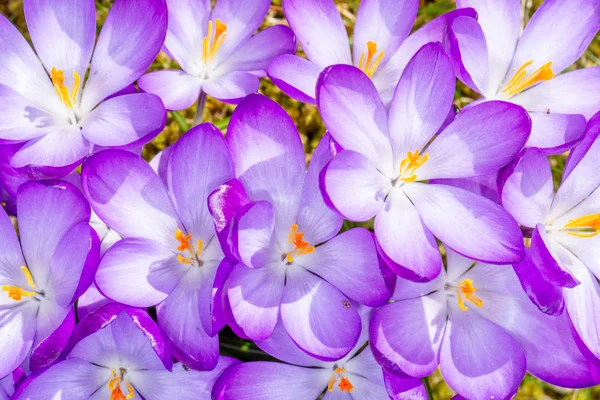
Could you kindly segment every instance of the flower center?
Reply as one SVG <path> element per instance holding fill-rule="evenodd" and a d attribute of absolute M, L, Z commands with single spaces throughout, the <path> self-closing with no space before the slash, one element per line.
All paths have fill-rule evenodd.
<path fill-rule="evenodd" d="M 192 243 L 190 242 L 192 238 L 192 234 L 185 235 L 181 229 L 177 229 L 175 233 L 175 237 L 181 244 L 176 248 L 180 252 L 185 252 L 187 251 L 190 255 L 190 257 L 186 257 L 182 254 L 178 254 L 177 258 L 180 263 L 188 265 L 194 265 L 203 266 L 203 262 L 200 258 L 202 253 L 203 247 L 203 240 L 197 240 L 197 245 L 198 251 L 195 250 Z"/>
<path fill-rule="evenodd" d="M 347 376 L 342 375 L 348 371 L 344 368 L 336 367 L 333 373 L 331 378 L 328 383 L 327 389 L 330 393 L 334 391 L 334 386 L 339 378 L 340 380 L 338 386 L 341 392 L 350 392 L 353 390 L 353 386 Z"/>
<path fill-rule="evenodd" d="M 384 50 L 380 51 L 378 56 L 373 60 L 373 58 L 378 51 L 376 42 L 368 41 L 367 44 L 367 53 L 363 52 L 360 58 L 359 63 L 359 67 L 367 76 L 372 77 L 379 65 L 384 56 Z M 366 61 L 364 60 L 366 55 Z"/>
<path fill-rule="evenodd" d="M 590 238 L 596 236 L 600 231 L 600 213 L 596 214 L 592 214 L 583 216 L 573 220 L 569 220 L 568 224 L 564 225 L 570 235 L 583 238 Z"/>
<path fill-rule="evenodd" d="M 510 96 L 520 93 L 524 90 L 537 83 L 543 81 L 547 81 L 556 76 L 551 69 L 552 61 L 545 64 L 529 75 L 525 69 L 535 61 L 531 60 L 522 65 L 515 73 L 511 79 L 506 85 L 502 93 L 506 93 Z"/>
<path fill-rule="evenodd" d="M 213 32 L 213 22 L 209 20 L 208 27 L 207 36 L 203 40 L 203 46 L 202 59 L 206 65 L 211 61 L 212 61 L 215 55 L 223 43 L 226 37 L 227 26 L 218 19 L 216 19 L 214 25 L 214 35 Z"/>
<path fill-rule="evenodd" d="M 1 286 L 1 290 L 6 292 L 9 298 L 15 301 L 20 301 L 24 297 L 32 297 L 39 293 L 35 290 L 31 291 L 28 291 L 21 287 L 6 285 Z M 26 266 L 20 266 L 21 269 L 29 286 L 34 289 L 38 288 L 37 287 L 34 282 L 31 274 L 29 270 Z"/>
<path fill-rule="evenodd" d="M 112 372 L 112 379 L 108 383 L 108 387 L 111 392 L 110 400 L 128 400 L 133 398 L 135 394 L 134 390 L 131 384 L 124 380 L 124 375 L 127 371 L 123 368 L 119 368 L 119 374 L 117 377 L 117 371 L 113 369 Z M 121 381 L 125 384 L 127 391 L 127 395 L 124 394 L 121 388 Z"/>
<path fill-rule="evenodd" d="M 76 72 L 73 73 L 74 81 L 73 86 L 70 92 L 64 82 L 65 82 L 64 72 L 63 70 L 59 70 L 53 67 L 51 71 L 51 77 L 52 83 L 61 102 L 69 109 L 73 109 L 76 103 L 77 95 L 80 88 L 81 81 L 78 73 Z"/>
<path fill-rule="evenodd" d="M 470 301 L 476 306 L 480 308 L 483 307 L 483 300 L 482 300 L 474 295 L 474 292 L 478 290 L 477 288 L 473 286 L 473 281 L 470 279 L 465 279 L 459 283 L 459 287 L 457 290 L 458 300 L 458 304 L 460 308 L 464 311 L 468 309 L 465 305 L 462 295 L 464 294 L 466 300 Z"/>
<path fill-rule="evenodd" d="M 283 258 L 290 264 L 294 261 L 294 257 L 300 256 L 304 255 L 309 254 L 315 251 L 315 246 L 310 246 L 309 242 L 303 240 L 304 232 L 299 232 L 299 228 L 297 224 L 292 224 L 288 238 L 287 244 L 291 244 L 295 247 L 290 252 L 285 253 Z"/>
<path fill-rule="evenodd" d="M 417 179 L 416 170 L 424 164 L 429 158 L 429 154 L 420 155 L 418 149 L 414 153 L 408 152 L 407 157 L 403 159 L 400 165 L 400 180 L 408 183 L 413 182 Z"/>

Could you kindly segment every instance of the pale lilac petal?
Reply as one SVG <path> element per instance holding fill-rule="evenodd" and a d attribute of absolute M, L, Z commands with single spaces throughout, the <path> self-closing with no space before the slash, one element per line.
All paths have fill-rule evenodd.
<path fill-rule="evenodd" d="M 385 55 L 382 61 L 384 64 L 395 52 L 406 38 L 412 29 L 417 14 L 419 3 L 415 0 L 367 0 L 361 2 L 356 17 L 356 23 L 354 29 L 353 44 L 353 60 L 355 65 L 358 65 L 362 54 L 367 54 L 367 41 L 375 42 L 379 51 L 384 51 Z"/>
<path fill-rule="evenodd" d="M 6 376 L 18 367 L 26 357 L 32 347 L 34 339 L 36 327 L 36 315 L 38 308 L 33 302 L 29 302 L 11 308 L 3 307 L 0 311 L 0 319 L 4 322 L 0 326 L 0 376 Z M 3 299 L 1 304 L 6 304 Z"/>
<path fill-rule="evenodd" d="M 427 148 L 428 160 L 416 171 L 419 181 L 434 178 L 461 178 L 487 174 L 495 172 L 510 162 L 523 147 L 528 139 L 531 129 L 531 120 L 525 111 L 520 107 L 510 103 L 499 101 L 489 101 L 474 106 L 460 112 L 453 121 Z"/>
<path fill-rule="evenodd" d="M 246 96 L 252 93 L 256 93 L 258 91 L 260 84 L 258 77 L 248 72 L 242 71 L 232 71 L 215 79 L 202 84 L 202 90 L 211 96 L 225 102 L 237 104 Z"/>
<path fill-rule="evenodd" d="M 550 0 L 543 3 L 530 20 L 520 38 L 511 67 L 511 71 L 518 68 L 530 60 L 535 60 L 529 68 L 533 71 L 548 62 L 552 62 L 552 70 L 557 74 L 564 70 L 578 59 L 584 52 L 589 45 L 600 28 L 600 5 L 596 0 L 573 1 Z"/>
<path fill-rule="evenodd" d="M 82 169 L 82 184 L 86 197 L 99 217 L 110 227 L 125 237 L 138 237 L 147 238 L 165 244 L 173 245 L 175 249 L 179 242 L 175 238 L 175 231 L 181 228 L 173 206 L 162 181 L 152 169 L 141 157 L 123 150 L 105 150 L 86 159 Z"/>
<path fill-rule="evenodd" d="M 96 13 L 95 4 L 93 0 L 76 1 L 50 0 L 28 0 L 23 3 L 27 27 L 38 56 L 48 71 L 53 69 L 64 70 L 66 87 L 72 87 L 74 72 L 78 73 L 83 82 L 94 46 L 96 29 Z"/>
<path fill-rule="evenodd" d="M 138 81 L 139 86 L 143 91 L 157 95 L 163 102 L 166 109 L 171 110 L 181 110 L 192 106 L 199 96 L 202 84 L 200 79 L 183 71 L 175 70 L 162 70 L 148 73 L 142 76 Z"/>
<path fill-rule="evenodd" d="M 405 69 L 394 93 L 393 101 L 390 105 L 389 126 L 394 155 L 394 165 L 399 166 L 402 160 L 407 157 L 407 153 L 422 149 L 440 129 L 446 119 L 453 100 L 455 87 L 455 76 L 449 59 L 440 44 L 433 43 L 425 46 L 415 54 Z"/>
<path fill-rule="evenodd" d="M 82 320 L 84 318 L 89 314 L 95 311 L 105 305 L 111 302 L 111 300 L 105 297 L 97 288 L 93 283 L 83 295 L 79 297 L 77 304 L 77 314 L 78 320 Z"/>
<path fill-rule="evenodd" d="M 392 400 L 424 400 L 428 399 L 427 390 L 420 379 L 398 377 L 392 374 L 384 372 L 384 377 L 386 389 L 388 394 Z"/>
<path fill-rule="evenodd" d="M 352 64 L 348 36 L 341 17 L 333 1 L 329 0 L 285 0 L 283 4 L 284 13 L 290 25 L 308 58 L 322 69 L 332 64 Z"/>
<path fill-rule="evenodd" d="M 303 58 L 289 54 L 284 54 L 272 60 L 268 67 L 267 72 L 270 79 L 285 93 L 289 96 L 299 101 L 312 104 L 316 103 L 316 85 L 321 69 L 317 64 Z"/>
<path fill-rule="evenodd" d="M 4 210 L 5 209 L 0 209 L 0 280 L 3 282 L 12 281 L 21 278 L 22 272 L 19 267 L 25 264 L 19 242 L 13 224 Z"/>
<path fill-rule="evenodd" d="M 17 92 L 8 86 L 0 85 L 0 100 L 3 104 L 2 111 L 0 115 L 0 138 L 9 141 L 24 141 L 37 138 L 46 134 L 54 130 L 53 123 L 53 116 L 24 98 Z"/>
<path fill-rule="evenodd" d="M 320 76 L 316 89 L 318 106 L 325 125 L 332 136 L 344 149 L 360 152 L 370 160 L 382 173 L 393 176 L 392 151 L 389 141 L 387 115 L 384 105 L 372 81 L 359 69 L 351 66 L 341 65 L 335 65 L 324 70 Z"/>
<path fill-rule="evenodd" d="M 269 203 L 265 201 L 260 201 L 255 203 L 251 203 L 241 209 L 235 217 L 231 230 L 230 240 L 233 255 L 246 266 L 252 268 L 259 268 L 263 266 L 272 259 L 274 250 L 272 245 L 273 241 L 273 234 L 275 226 L 275 217 L 273 206 Z"/>
<path fill-rule="evenodd" d="M 410 200 L 414 203 L 424 224 L 440 240 L 454 250 L 467 257 L 492 263 L 505 264 L 520 261 L 524 255 L 524 248 L 521 232 L 515 220 L 502 208 L 490 200 L 471 193 L 465 190 L 444 185 L 426 185 L 413 183 L 408 185 L 405 191 Z"/>
<path fill-rule="evenodd" d="M 54 306 L 48 307 L 42 305 L 39 310 L 37 316 L 37 329 L 35 342 L 29 361 L 29 366 L 32 371 L 36 371 L 50 366 L 58 359 L 62 352 L 67 346 L 72 334 L 76 322 L 75 317 L 75 312 L 73 307 L 68 309 L 56 308 Z"/>
<path fill-rule="evenodd" d="M 490 174 L 480 175 L 475 177 L 451 179 L 433 179 L 429 180 L 429 183 L 436 184 L 444 184 L 464 189 L 476 194 L 487 198 L 497 203 L 500 203 L 500 196 L 498 188 L 498 173 L 495 172 Z"/>
<path fill-rule="evenodd" d="M 401 300 L 385 306 L 376 311 L 371 319 L 370 328 L 371 344 L 384 359 L 386 363 L 392 364 L 411 376 L 420 377 L 425 377 L 437 369 L 439 362 L 439 354 L 446 323 L 446 300 L 442 294 L 438 293 L 406 300 Z"/>
<path fill-rule="evenodd" d="M 276 265 L 268 265 L 262 268 L 251 269 L 239 264 L 232 271 L 227 284 L 227 294 L 235 322 L 242 328 L 244 333 L 253 340 L 264 340 L 271 335 L 277 322 L 282 294 L 284 290 L 285 273 L 280 263 Z"/>
<path fill-rule="evenodd" d="M 385 176 L 363 155 L 359 152 L 344 150 L 336 155 L 324 168 L 320 177 L 321 190 L 326 202 L 346 218 L 353 221 L 365 221 L 374 217 L 383 207 L 385 199 L 392 187 L 390 179 Z"/>
<path fill-rule="evenodd" d="M 591 117 L 587 124 L 586 128 L 578 145 L 570 151 L 569 155 L 565 164 L 562 179 L 563 183 L 566 180 L 575 167 L 587 153 L 600 134 L 600 113 L 597 113 Z"/>
<path fill-rule="evenodd" d="M 134 82 L 150 65 L 160 50 L 164 42 L 167 26 L 167 10 L 164 0 L 118 0 L 111 8 L 97 41 L 91 63 L 90 74 L 85 86 L 82 97 L 81 106 L 82 110 L 89 111 L 108 96 Z"/>
<path fill-rule="evenodd" d="M 530 112 L 529 114 L 532 121 L 532 130 L 531 135 L 527 143 L 527 147 L 536 147 L 544 150 L 544 154 L 549 155 L 561 154 L 575 146 L 581 138 L 586 127 L 586 120 L 584 116 L 580 114 L 561 114 L 553 113 L 549 114 L 541 112 Z"/>
<path fill-rule="evenodd" d="M 553 240 L 546 231 L 546 227 L 542 224 L 538 224 L 533 231 L 531 241 L 531 250 L 532 258 L 540 270 L 545 280 L 557 286 L 571 288 L 579 284 L 569 271 L 565 271 L 559 263 L 556 257 L 561 255 L 551 250 L 557 247 L 552 245 Z"/>
<path fill-rule="evenodd" d="M 384 207 L 375 218 L 375 224 L 374 228 L 378 243 L 389 268 L 397 274 L 407 279 L 418 281 L 430 280 L 438 276 L 442 268 L 442 259 L 436 242 L 430 230 L 424 226 L 417 210 L 405 193 L 398 189 L 393 189 L 387 198 Z"/>

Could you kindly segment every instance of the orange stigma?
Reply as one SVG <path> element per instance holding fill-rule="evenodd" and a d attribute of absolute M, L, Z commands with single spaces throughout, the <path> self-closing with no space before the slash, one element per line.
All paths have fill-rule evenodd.
<path fill-rule="evenodd" d="M 353 386 L 347 376 L 343 376 L 343 372 L 344 373 L 348 371 L 344 368 L 336 367 L 332 376 L 328 383 L 327 390 L 333 393 L 335 384 L 338 378 L 341 380 L 338 386 L 341 392 L 350 392 L 353 390 Z"/>
<path fill-rule="evenodd" d="M 573 220 L 569 220 L 569 223 L 565 225 L 565 227 L 570 235 L 583 238 L 590 238 L 596 236 L 600 231 L 600 213 L 596 214 L 592 214 L 583 216 Z"/>
<path fill-rule="evenodd" d="M 203 40 L 203 46 L 202 59 L 206 64 L 210 61 L 212 61 L 215 55 L 224 42 L 226 35 L 227 26 L 218 19 L 216 19 L 214 26 L 214 37 L 213 34 L 213 22 L 209 20 L 208 27 L 207 36 Z"/>
<path fill-rule="evenodd" d="M 18 301 L 22 300 L 23 297 L 33 297 L 38 293 L 35 291 L 27 291 L 23 288 L 17 286 L 3 285 L 0 289 L 6 292 L 8 296 L 11 300 Z M 34 289 L 37 288 L 33 280 L 33 278 L 29 270 L 26 266 L 20 266 L 21 269 L 29 286 Z"/>
<path fill-rule="evenodd" d="M 175 237 L 179 242 L 180 244 L 177 248 L 177 250 L 182 252 L 187 251 L 191 254 L 191 257 L 186 257 L 181 254 L 177 254 L 177 258 L 180 263 L 188 265 L 192 265 L 196 264 L 196 260 L 200 260 L 202 252 L 203 248 L 203 244 L 202 240 L 197 240 L 197 246 L 198 250 L 196 251 L 190 241 L 192 238 L 192 234 L 185 235 L 181 229 L 177 229 L 175 233 Z M 201 260 L 198 265 L 202 266 Z"/>
<path fill-rule="evenodd" d="M 413 182 L 417 179 L 416 170 L 426 162 L 429 158 L 429 154 L 421 155 L 419 154 L 419 150 L 415 150 L 414 154 L 410 152 L 407 153 L 407 158 L 403 159 L 400 165 L 400 180 L 408 183 Z"/>
<path fill-rule="evenodd" d="M 299 228 L 297 224 L 292 224 L 289 235 L 288 239 L 287 244 L 291 244 L 295 247 L 292 251 L 287 253 L 285 257 L 288 263 L 292 263 L 294 260 L 294 256 L 300 256 L 308 254 L 314 252 L 315 248 L 314 246 L 310 246 L 309 242 L 303 240 L 304 234 L 303 232 L 298 232 Z"/>
<path fill-rule="evenodd" d="M 476 306 L 480 308 L 483 307 L 483 300 L 482 300 L 474 295 L 474 292 L 479 290 L 473 286 L 473 281 L 470 279 L 466 279 L 459 283 L 459 289 L 457 290 L 458 298 L 458 304 L 460 308 L 465 311 L 469 308 L 465 306 L 465 304 L 461 294 L 464 294 L 466 300 L 470 301 Z"/>
<path fill-rule="evenodd" d="M 108 387 L 111 392 L 110 400 L 128 400 L 133 398 L 135 394 L 134 390 L 131 384 L 123 379 L 123 375 L 125 374 L 126 370 L 120 367 L 120 374 L 118 377 L 115 369 L 111 372 L 113 377 L 108 383 Z M 124 383 L 127 389 L 127 395 L 124 394 L 120 386 L 121 382 Z"/>
<path fill-rule="evenodd" d="M 76 103 L 77 95 L 80 88 L 81 82 L 79 74 L 75 71 L 73 75 L 74 80 L 73 87 L 70 93 L 64 82 L 65 81 L 64 72 L 63 70 L 59 70 L 53 67 L 50 75 L 52 83 L 60 100 L 67 108 L 72 109 Z"/>
<path fill-rule="evenodd" d="M 365 53 L 363 52 L 360 58 L 359 63 L 359 67 L 367 76 L 372 77 L 379 65 L 384 56 L 384 50 L 380 51 L 379 55 L 373 60 L 373 58 L 378 51 L 376 42 L 368 41 L 367 46 L 366 63 L 365 60 Z"/>
<path fill-rule="evenodd" d="M 548 62 L 529 75 L 527 73 L 526 68 L 535 62 L 531 60 L 522 65 L 515 73 L 502 92 L 507 93 L 510 97 L 520 93 L 524 90 L 537 83 L 543 81 L 547 81 L 556 76 L 553 72 L 551 67 L 553 62 Z"/>

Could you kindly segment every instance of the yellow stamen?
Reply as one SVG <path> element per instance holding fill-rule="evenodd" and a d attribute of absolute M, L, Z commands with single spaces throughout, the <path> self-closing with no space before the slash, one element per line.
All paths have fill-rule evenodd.
<path fill-rule="evenodd" d="M 6 292 L 9 298 L 15 301 L 20 301 L 24 297 L 32 297 L 38 293 L 34 291 L 27 291 L 22 287 L 7 285 L 3 285 L 0 289 Z M 35 289 L 37 287 L 34 282 L 33 278 L 29 270 L 26 266 L 21 266 L 20 268 L 22 271 L 29 286 Z"/>
<path fill-rule="evenodd" d="M 190 258 L 183 257 L 181 254 L 178 254 L 177 257 L 178 261 L 183 264 L 190 265 L 194 265 L 194 261 Z"/>
<path fill-rule="evenodd" d="M 482 300 L 474 295 L 474 292 L 479 290 L 473 286 L 473 281 L 470 279 L 466 279 L 459 283 L 459 289 L 457 290 L 458 298 L 458 304 L 460 308 L 465 311 L 469 308 L 465 306 L 465 304 L 461 294 L 464 294 L 466 300 L 470 301 L 476 306 L 480 308 L 483 307 L 483 300 Z"/>
<path fill-rule="evenodd" d="M 81 80 L 79 74 L 75 71 L 73 75 L 74 81 L 73 86 L 70 93 L 64 82 L 65 82 L 64 72 L 63 70 L 59 70 L 53 67 L 50 75 L 52 83 L 59 98 L 62 103 L 68 108 L 72 109 L 76 103 L 78 91 L 80 90 Z"/>
<path fill-rule="evenodd" d="M 570 229 L 577 229 L 578 231 L 569 230 L 568 233 L 573 236 L 584 238 L 590 238 L 596 236 L 600 231 L 600 213 L 596 214 L 592 214 L 583 216 L 573 220 L 569 220 L 569 223 L 565 225 L 565 228 Z"/>
<path fill-rule="evenodd" d="M 198 250 L 197 251 L 197 255 L 198 259 L 200 259 L 203 248 L 203 242 L 202 240 L 198 240 L 197 243 Z"/>
<path fill-rule="evenodd" d="M 179 253 L 177 256 L 178 261 L 183 264 L 190 265 L 194 265 L 195 263 L 194 259 L 200 259 L 203 249 L 203 240 L 197 240 L 197 245 L 198 249 L 196 252 L 193 246 L 190 242 L 192 238 L 192 234 L 184 234 L 182 230 L 177 229 L 175 233 L 175 238 L 181 243 L 177 248 L 177 250 L 182 252 L 187 250 L 190 253 L 191 257 L 185 257 Z M 203 265 L 200 261 L 199 266 Z"/>
<path fill-rule="evenodd" d="M 222 45 L 225 39 L 226 35 L 227 26 L 218 19 L 216 19 L 214 26 L 214 39 L 213 36 L 213 22 L 209 21 L 208 25 L 208 29 L 207 36 L 203 38 L 203 43 L 202 60 L 206 63 L 213 60 L 214 56 Z"/>
<path fill-rule="evenodd" d="M 371 41 L 367 41 L 367 46 L 366 63 L 365 60 L 365 52 L 363 52 L 360 58 L 359 63 L 359 67 L 366 75 L 370 77 L 374 74 L 378 67 L 384 56 L 384 52 L 383 49 L 374 61 L 373 59 L 374 55 L 378 52 L 376 43 Z"/>
<path fill-rule="evenodd" d="M 286 254 L 286 259 L 288 263 L 292 263 L 294 260 L 294 256 L 300 256 L 308 254 L 314 252 L 315 248 L 314 246 L 310 246 L 309 242 L 303 240 L 304 232 L 299 232 L 299 228 L 297 224 L 292 224 L 288 238 L 287 244 L 294 244 L 294 249 Z"/>
<path fill-rule="evenodd" d="M 331 378 L 328 382 L 327 389 L 330 393 L 334 391 L 334 386 L 338 378 L 340 378 L 340 382 L 338 386 L 341 392 L 350 392 L 353 390 L 353 386 L 347 376 L 343 376 L 343 372 L 344 373 L 348 372 L 345 368 L 341 368 L 337 367 L 332 374 Z"/>
<path fill-rule="evenodd" d="M 429 158 L 429 154 L 421 155 L 419 154 L 419 150 L 415 150 L 414 155 L 412 152 L 408 152 L 406 158 L 401 161 L 400 168 L 400 179 L 405 182 L 413 182 L 417 179 L 416 170 L 426 162 Z"/>
<path fill-rule="evenodd" d="M 122 378 L 126 371 L 121 367 L 119 376 L 118 377 L 115 370 L 112 371 L 113 380 L 112 378 L 108 383 L 108 387 L 111 392 L 110 400 L 130 400 L 135 396 L 135 392 L 133 386 Z M 123 382 L 127 389 L 127 396 L 122 392 L 120 385 L 121 382 Z"/>
<path fill-rule="evenodd" d="M 175 235 L 176 239 L 180 242 L 180 246 L 178 246 L 177 250 L 179 251 L 183 251 L 187 250 L 191 247 L 189 242 L 192 237 L 192 234 L 184 235 L 182 231 L 179 229 L 177 229 Z"/>
<path fill-rule="evenodd" d="M 556 76 L 553 72 L 551 67 L 553 62 L 548 62 L 529 75 L 527 73 L 526 68 L 535 62 L 531 60 L 522 65 L 515 73 L 509 82 L 505 86 L 503 93 L 508 93 L 509 97 L 519 93 L 537 83 L 543 81 L 547 81 Z"/>
<path fill-rule="evenodd" d="M 341 377 L 341 380 L 338 386 L 339 386 L 341 392 L 350 392 L 353 390 L 353 386 L 349 380 L 345 377 Z"/>

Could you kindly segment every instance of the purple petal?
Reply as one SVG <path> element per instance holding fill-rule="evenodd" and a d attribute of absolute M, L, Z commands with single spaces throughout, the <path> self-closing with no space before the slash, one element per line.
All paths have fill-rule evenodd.
<path fill-rule="evenodd" d="M 570 152 L 564 168 L 562 180 L 564 182 L 568 177 L 575 167 L 587 153 L 590 148 L 600 134 L 600 112 L 591 117 L 582 136 L 581 142 Z"/>
<path fill-rule="evenodd" d="M 251 269 L 239 264 L 232 271 L 227 284 L 227 294 L 232 312 L 236 322 L 247 336 L 253 340 L 264 340 L 271 335 L 277 322 L 282 294 L 284 289 L 285 274 L 280 265 L 268 265 L 262 268 Z"/>
<path fill-rule="evenodd" d="M 163 70 L 159 71 L 151 72 L 140 77 L 138 81 L 139 86 L 143 91 L 157 95 L 163 101 L 165 109 L 172 110 L 183 110 L 193 105 L 197 100 L 201 91 L 202 81 L 198 78 L 183 71 L 177 70 Z"/>
<path fill-rule="evenodd" d="M 160 97 L 150 94 L 132 94 L 116 97 L 105 101 L 90 113 L 82 127 L 81 133 L 88 140 L 96 145 L 110 147 L 129 145 L 135 143 L 147 142 L 156 135 L 164 128 L 166 120 L 166 113 Z"/>
<path fill-rule="evenodd" d="M 584 116 L 579 114 L 561 114 L 553 113 L 551 114 L 536 112 L 529 113 L 532 120 L 532 130 L 531 135 L 527 143 L 527 147 L 535 147 L 543 149 L 545 155 L 552 155 L 561 154 L 569 150 L 576 145 L 583 135 L 586 125 L 586 120 Z"/>
<path fill-rule="evenodd" d="M 286 275 L 286 283 L 281 302 L 281 319 L 287 331 L 296 344 L 308 353 L 320 359 L 331 361 L 344 357 L 353 349 L 357 342 L 361 331 L 361 320 L 357 311 L 350 303 L 346 297 L 330 284 L 303 269 L 297 268 L 289 268 Z"/>
<path fill-rule="evenodd" d="M 24 360 L 32 347 L 36 330 L 36 315 L 39 308 L 30 302 L 30 303 L 20 307 L 7 308 L 5 305 L 0 312 L 0 317 L 3 323 L 0 327 L 0 376 L 6 376 L 18 367 Z"/>
<path fill-rule="evenodd" d="M 439 363 L 439 354 L 446 323 L 446 307 L 444 298 L 440 293 L 406 300 L 398 301 L 383 307 L 376 311 L 371 319 L 370 328 L 371 344 L 387 363 L 392 363 L 406 373 L 416 377 L 424 377 L 435 371 Z"/>
<path fill-rule="evenodd" d="M 387 58 L 383 57 L 383 62 L 387 61 L 396 51 L 409 34 L 414 24 L 418 9 L 418 1 L 412 0 L 404 0 L 400 1 L 390 0 L 369 0 L 361 2 L 356 17 L 356 23 L 354 28 L 353 47 L 353 56 L 354 64 L 358 65 L 360 59 L 362 54 L 367 54 L 367 41 L 375 42 L 379 51 L 384 51 Z"/>
<path fill-rule="evenodd" d="M 82 110 L 90 111 L 102 100 L 132 83 L 147 69 L 155 58 L 164 42 L 167 26 L 167 10 L 164 0 L 118 0 L 111 8 L 98 39 L 91 62 L 90 75 L 86 83 L 82 97 L 81 106 Z"/>
<path fill-rule="evenodd" d="M 405 192 L 417 209 L 425 226 L 440 240 L 454 250 L 467 257 L 496 264 L 507 264 L 520 261 L 524 255 L 524 248 L 521 232 L 515 220 L 500 206 L 488 199 L 473 194 L 465 190 L 444 185 L 426 185 L 413 183 L 409 185 Z"/>
<path fill-rule="evenodd" d="M 328 130 L 336 141 L 345 149 L 359 152 L 365 156 L 384 174 L 393 176 L 392 153 L 388 133 L 388 127 L 386 111 L 377 90 L 370 79 L 360 70 L 352 66 L 336 65 L 326 69 L 321 73 L 316 90 L 319 110 Z"/>
<path fill-rule="evenodd" d="M 22 273 L 19 267 L 25 264 L 18 239 L 13 225 L 3 208 L 0 211 L 0 278 L 3 282 L 18 279 Z"/>
<path fill-rule="evenodd" d="M 320 185 L 325 201 L 347 219 L 354 221 L 365 221 L 374 217 L 382 208 L 386 197 L 392 187 L 391 180 L 385 176 L 363 155 L 359 152 L 344 150 L 336 155 L 324 168 L 320 176 Z"/>
<path fill-rule="evenodd" d="M 38 56 L 48 71 L 54 68 L 64 71 L 66 87 L 72 87 L 73 73 L 77 72 L 83 81 L 94 47 L 96 28 L 96 12 L 94 0 L 77 1 L 79 2 L 55 0 L 48 1 L 42 0 L 28 0 L 23 3 L 27 27 Z"/>
<path fill-rule="evenodd" d="M 82 320 L 89 314 L 95 311 L 105 305 L 111 302 L 111 300 L 102 295 L 97 288 L 95 284 L 92 284 L 85 293 L 81 295 L 78 299 L 77 306 L 77 314 L 78 320 Z"/>
<path fill-rule="evenodd" d="M 440 129 L 447 117 L 448 111 L 451 107 L 455 88 L 455 78 L 450 61 L 440 44 L 434 43 L 425 46 L 415 54 L 404 71 L 396 89 L 390 108 L 389 122 L 392 144 L 395 158 L 394 165 L 399 166 L 402 160 L 406 157 L 407 153 L 422 149 Z"/>
<path fill-rule="evenodd" d="M 398 189 L 393 189 L 390 193 L 382 210 L 375 218 L 375 232 L 382 255 L 388 261 L 387 266 L 397 274 L 404 278 L 416 281 L 428 281 L 438 276 L 442 268 L 442 259 L 435 239 L 428 228 L 424 226 L 417 210 L 403 191 Z"/>
<path fill-rule="evenodd" d="M 272 259 L 272 255 L 273 251 L 272 247 L 273 233 L 275 226 L 275 217 L 273 207 L 271 204 L 265 201 L 260 201 L 255 203 L 251 203 L 243 207 L 236 215 L 231 230 L 231 235 L 227 242 L 231 243 L 233 255 L 246 266 L 252 268 L 259 268 L 263 266 Z"/>
<path fill-rule="evenodd" d="M 384 377 L 386 389 L 388 394 L 392 400 L 424 400 L 428 399 L 427 390 L 420 379 L 401 378 L 391 374 L 384 372 Z"/>
<path fill-rule="evenodd" d="M 24 98 L 19 93 L 8 86 L 0 85 L 0 100 L 3 104 L 2 113 L 0 116 L 0 138 L 9 141 L 25 141 L 43 136 L 48 133 L 54 130 L 53 123 L 54 116 L 48 113 L 43 109 L 36 106 L 32 103 Z"/>
<path fill-rule="evenodd" d="M 464 189 L 476 194 L 487 198 L 497 203 L 500 203 L 500 195 L 498 189 L 498 184 L 497 182 L 498 176 L 497 172 L 491 174 L 481 175 L 469 178 L 447 179 L 433 179 L 429 180 L 429 183 L 434 184 L 444 184 Z"/>
<path fill-rule="evenodd" d="M 285 93 L 289 96 L 299 101 L 312 104 L 316 103 L 316 96 L 315 91 L 317 82 L 321 69 L 318 65 L 306 59 L 290 54 L 285 54 L 275 58 L 270 62 L 267 72 L 270 79 Z"/>
<path fill-rule="evenodd" d="M 227 73 L 224 75 L 202 84 L 202 90 L 211 96 L 216 98 L 224 102 L 235 104 L 239 103 L 243 98 L 252 93 L 256 93 L 258 91 L 260 84 L 258 77 L 248 72 L 242 71 L 233 71 Z"/>
<path fill-rule="evenodd" d="M 91 225 L 92 220 L 86 227 L 89 231 L 88 251 L 79 282 L 71 300 L 72 304 L 85 293 L 89 287 L 93 284 L 101 256 L 106 250 L 109 247 L 117 241 L 121 239 L 121 237 L 113 231 L 109 230 L 106 236 L 101 241 L 96 231 Z"/>
<path fill-rule="evenodd" d="M 166 189 L 158 176 L 142 158 L 129 152 L 121 150 L 105 150 L 86 159 L 82 169 L 82 184 L 84 192 L 93 209 L 106 224 L 125 237 L 139 237 L 155 240 L 160 243 L 177 247 L 178 243 L 175 237 L 176 230 L 180 228 L 177 216 Z"/>
<path fill-rule="evenodd" d="M 302 48 L 310 60 L 318 65 L 321 69 L 334 64 L 352 64 L 347 33 L 340 15 L 332 0 L 286 0 L 283 4 L 284 13 Z"/>
<path fill-rule="evenodd" d="M 552 239 L 549 239 L 544 225 L 538 224 L 535 228 L 532 235 L 531 246 L 532 259 L 538 267 L 545 280 L 557 286 L 571 288 L 577 286 L 578 283 L 568 271 L 566 271 L 560 266 L 547 246 L 547 243 Z"/>
<path fill-rule="evenodd" d="M 54 363 L 68 344 L 75 326 L 75 312 L 73 308 L 71 308 L 68 314 L 58 328 L 51 334 L 40 341 L 36 339 L 39 344 L 34 348 L 32 350 L 29 363 L 31 371 L 35 371 L 47 367 Z"/>
<path fill-rule="evenodd" d="M 487 174 L 495 172 L 510 162 L 524 146 L 529 136 L 531 129 L 531 120 L 525 111 L 520 107 L 510 103 L 499 101 L 488 101 L 469 108 L 459 113 L 451 124 L 428 146 L 427 151 L 429 158 L 417 171 L 418 179 L 422 180 L 434 178 L 461 178 Z"/>

